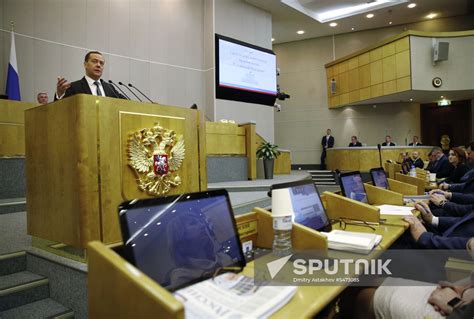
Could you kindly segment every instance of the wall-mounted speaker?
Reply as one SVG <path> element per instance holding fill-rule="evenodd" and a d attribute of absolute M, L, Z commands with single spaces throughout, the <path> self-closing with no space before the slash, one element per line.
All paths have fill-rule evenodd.
<path fill-rule="evenodd" d="M 335 94 L 336 93 L 337 83 L 336 85 L 336 81 L 337 80 L 333 79 L 331 81 L 330 87 L 331 85 L 331 94 Z"/>
<path fill-rule="evenodd" d="M 433 62 L 448 60 L 449 48 L 449 42 L 437 42 L 434 44 L 433 51 Z"/>

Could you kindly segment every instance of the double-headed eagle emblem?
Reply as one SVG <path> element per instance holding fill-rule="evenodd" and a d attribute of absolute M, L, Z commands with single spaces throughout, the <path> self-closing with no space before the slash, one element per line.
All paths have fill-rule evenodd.
<path fill-rule="evenodd" d="M 159 125 L 157 122 L 152 128 L 145 128 L 139 131 L 131 133 L 128 142 L 128 165 L 133 168 L 138 178 L 138 186 L 141 191 L 144 191 L 151 195 L 162 195 L 169 192 L 171 185 L 175 187 L 181 185 L 181 179 L 177 173 L 185 157 L 185 147 L 182 135 L 178 135 L 172 130 L 166 129 Z"/>

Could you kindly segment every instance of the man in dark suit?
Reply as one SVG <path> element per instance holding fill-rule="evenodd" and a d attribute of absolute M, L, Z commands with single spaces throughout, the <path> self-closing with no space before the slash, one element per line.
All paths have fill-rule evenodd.
<path fill-rule="evenodd" d="M 413 152 L 412 153 L 413 165 L 418 168 L 422 168 L 424 167 L 424 163 L 422 159 L 419 156 L 419 152 L 415 151 Z"/>
<path fill-rule="evenodd" d="M 422 145 L 419 141 L 419 140 L 418 136 L 413 136 L 412 143 L 409 143 L 409 146 L 422 146 Z"/>
<path fill-rule="evenodd" d="M 429 232 L 421 222 L 420 220 L 413 216 L 408 216 L 403 219 L 410 224 L 410 232 L 417 245 L 422 248 L 433 249 L 465 249 L 467 243 L 474 234 L 474 211 L 462 217 L 434 217 L 426 203 L 420 203 L 415 205 L 415 208 L 420 211 L 423 219 L 426 223 L 436 229 L 438 233 Z"/>
<path fill-rule="evenodd" d="M 396 144 L 392 142 L 391 137 L 392 136 L 388 135 L 385 138 L 385 142 L 381 144 L 383 145 L 381 146 L 396 146 Z"/>
<path fill-rule="evenodd" d="M 97 51 L 91 51 L 86 54 L 84 62 L 85 76 L 80 80 L 70 83 L 63 77 L 58 77 L 57 82 L 57 90 L 55 96 L 55 100 L 59 99 L 80 93 L 119 98 L 125 99 L 125 97 L 118 92 L 113 86 L 101 79 L 105 64 L 105 61 L 101 53 Z"/>
<path fill-rule="evenodd" d="M 429 171 L 432 173 L 436 173 L 436 177 L 439 178 L 444 178 L 449 177 L 454 169 L 454 165 L 453 167 L 449 162 L 448 158 L 447 158 L 439 147 L 434 147 L 431 151 L 432 156 L 434 156 L 435 160 L 435 161 Z"/>
<path fill-rule="evenodd" d="M 352 136 L 351 139 L 351 143 L 347 146 L 352 147 L 362 147 L 362 145 L 358 140 L 356 136 Z"/>
<path fill-rule="evenodd" d="M 321 155 L 321 169 L 325 169 L 326 167 L 325 163 L 326 155 L 326 151 L 328 148 L 332 148 L 334 145 L 334 138 L 335 137 L 331 136 L 331 129 L 327 129 L 326 134 L 327 135 L 323 136 L 321 143 L 323 149 Z"/>

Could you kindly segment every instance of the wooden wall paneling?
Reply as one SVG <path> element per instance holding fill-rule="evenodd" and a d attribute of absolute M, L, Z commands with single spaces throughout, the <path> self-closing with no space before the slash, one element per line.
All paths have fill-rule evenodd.
<path fill-rule="evenodd" d="M 361 66 L 359 69 L 359 73 L 360 87 L 363 88 L 370 87 L 371 83 L 371 68 L 370 64 L 368 64 Z"/>
<path fill-rule="evenodd" d="M 393 81 L 388 81 L 383 83 L 383 94 L 386 95 L 392 94 L 397 92 L 397 81 L 395 80 L 391 80 Z"/>
<path fill-rule="evenodd" d="M 409 36 L 407 36 L 395 41 L 395 48 L 397 53 L 400 52 L 410 49 Z"/>
<path fill-rule="evenodd" d="M 382 57 L 385 58 L 394 54 L 395 54 L 395 43 L 391 43 L 384 45 L 382 48 Z"/>
<path fill-rule="evenodd" d="M 357 68 L 349 71 L 348 76 L 348 80 L 349 92 L 351 92 L 359 89 L 360 82 L 359 73 L 359 69 Z"/>
<path fill-rule="evenodd" d="M 372 63 L 371 61 L 370 66 L 371 86 L 381 83 L 382 83 L 383 79 L 383 75 L 382 60 L 378 60 L 373 62 Z"/>
<path fill-rule="evenodd" d="M 403 51 L 398 53 L 395 55 L 396 61 L 396 78 L 402 78 L 408 76 L 410 76 L 411 72 L 410 59 L 410 51 L 406 50 L 408 51 Z"/>
<path fill-rule="evenodd" d="M 370 63 L 370 55 L 369 51 L 358 56 L 358 61 L 359 67 L 366 65 Z"/>
<path fill-rule="evenodd" d="M 345 72 L 339 75 L 339 81 L 337 82 L 337 86 L 339 86 L 339 88 L 338 93 L 343 94 L 348 93 L 349 91 L 349 72 Z"/>
<path fill-rule="evenodd" d="M 200 191 L 207 190 L 207 151 L 206 128 L 206 122 L 205 113 L 202 111 L 196 111 L 197 122 L 199 126 L 198 129 L 198 136 L 199 134 L 198 140 L 199 146 L 198 144 L 199 156 L 199 167 Z"/>
<path fill-rule="evenodd" d="M 371 98 L 371 91 L 370 87 L 366 87 L 359 90 L 360 99 L 361 101 L 364 100 Z"/>
<path fill-rule="evenodd" d="M 383 95 L 383 83 L 379 83 L 381 84 L 374 85 L 370 87 L 371 91 L 371 98 L 381 96 Z"/>
<path fill-rule="evenodd" d="M 279 157 L 275 160 L 274 173 L 275 174 L 290 174 L 291 172 L 291 152 L 289 151 L 281 151 L 281 153 Z"/>
<path fill-rule="evenodd" d="M 397 79 L 396 82 L 397 92 L 408 91 L 406 90 L 411 90 L 411 77 L 409 76 L 406 77 Z"/>
<path fill-rule="evenodd" d="M 395 55 L 392 55 L 384 58 L 383 57 L 382 64 L 383 82 L 392 81 L 390 80 L 395 80 L 397 75 L 396 72 L 397 68 L 396 67 L 396 60 Z"/>
<path fill-rule="evenodd" d="M 9 157 L 14 156 L 25 156 L 25 143 L 24 120 L 24 111 L 36 106 L 36 105 L 32 103 L 6 100 L 0 100 L 0 157 L 3 156 Z"/>
<path fill-rule="evenodd" d="M 359 59 L 357 56 L 349 60 L 349 70 L 353 70 L 358 68 L 359 66 Z"/>
<path fill-rule="evenodd" d="M 382 55 L 383 51 L 382 47 L 381 47 L 374 49 L 370 51 L 369 56 L 370 54 L 370 61 L 371 63 L 376 61 L 382 59 Z"/>

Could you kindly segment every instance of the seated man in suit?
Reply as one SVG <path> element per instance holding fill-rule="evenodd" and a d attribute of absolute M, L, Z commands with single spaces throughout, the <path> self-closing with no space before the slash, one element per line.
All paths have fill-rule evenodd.
<path fill-rule="evenodd" d="M 85 76 L 80 80 L 70 83 L 64 77 L 58 77 L 57 82 L 57 90 L 55 96 L 55 100 L 59 99 L 80 93 L 119 98 L 125 99 L 126 98 L 122 95 L 110 84 L 101 79 L 105 65 L 105 61 L 101 53 L 97 51 L 91 51 L 86 54 L 84 62 Z"/>
<path fill-rule="evenodd" d="M 440 147 L 434 147 L 431 151 L 432 156 L 436 159 L 429 171 L 432 173 L 436 173 L 436 178 L 444 178 L 449 177 L 454 169 L 454 168 L 449 162 L 448 158 L 445 156 Z"/>
<path fill-rule="evenodd" d="M 356 136 L 352 136 L 351 139 L 351 143 L 347 146 L 352 147 L 362 147 L 362 145 L 358 140 Z"/>
<path fill-rule="evenodd" d="M 383 145 L 381 146 L 396 146 L 396 144 L 392 142 L 391 137 L 392 136 L 388 135 L 385 138 L 385 142 L 381 144 Z"/>
<path fill-rule="evenodd" d="M 413 165 L 418 168 L 422 168 L 421 169 L 424 167 L 424 163 L 422 159 L 420 158 L 419 153 L 420 152 L 415 151 L 413 152 L 412 153 Z"/>
<path fill-rule="evenodd" d="M 465 249 L 466 245 L 470 238 L 474 236 L 474 211 L 462 217 L 434 217 L 429 207 L 426 203 L 420 202 L 415 205 L 415 208 L 420 211 L 424 222 L 432 228 L 436 230 L 436 233 L 427 231 L 427 229 L 420 220 L 413 216 L 404 217 L 404 220 L 408 222 L 410 226 L 410 233 L 419 248 L 434 249 Z"/>
<path fill-rule="evenodd" d="M 412 143 L 409 143 L 409 146 L 422 146 L 422 145 L 419 141 L 419 140 L 418 136 L 413 136 Z"/>

